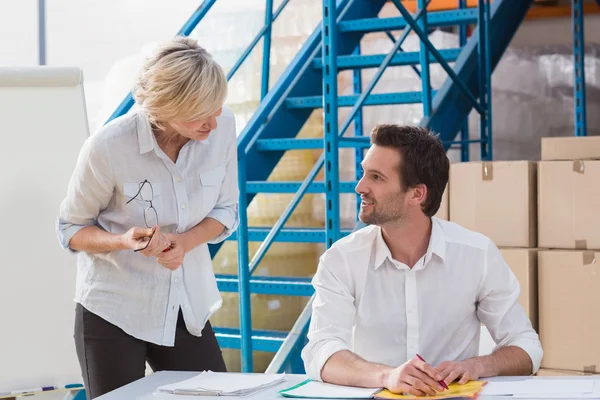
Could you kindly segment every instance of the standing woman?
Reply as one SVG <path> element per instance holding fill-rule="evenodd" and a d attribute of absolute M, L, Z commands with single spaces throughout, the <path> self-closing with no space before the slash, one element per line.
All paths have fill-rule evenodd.
<path fill-rule="evenodd" d="M 222 305 L 207 244 L 222 242 L 238 227 L 237 151 L 234 115 L 223 105 L 227 92 L 227 83 L 222 69 L 196 41 L 186 37 L 177 37 L 159 48 L 143 67 L 133 93 L 139 109 L 115 120 L 87 139 L 81 151 L 64 200 L 60 208 L 57 232 L 62 246 L 77 254 L 75 345 L 89 399 L 94 398 L 143 377 L 146 360 L 153 370 L 226 371 L 221 351 L 208 318 Z"/>

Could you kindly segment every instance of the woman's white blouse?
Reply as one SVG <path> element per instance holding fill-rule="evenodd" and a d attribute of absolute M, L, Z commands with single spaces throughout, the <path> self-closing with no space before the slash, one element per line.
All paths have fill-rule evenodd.
<path fill-rule="evenodd" d="M 145 227 L 144 213 L 150 204 L 139 197 L 126 204 L 138 192 L 141 182 L 148 179 L 154 191 L 152 205 L 156 210 L 161 231 L 167 233 L 184 233 L 208 217 L 220 221 L 226 228 L 225 232 L 210 242 L 214 244 L 225 239 L 236 229 L 239 222 L 238 213 L 237 150 L 234 116 L 230 109 L 224 107 L 216 128 L 205 141 L 190 141 L 183 146 L 175 164 L 158 146 L 149 121 L 143 111 L 132 112 L 115 120 L 87 139 L 81 151 L 69 185 L 67 195 L 61 205 L 56 232 L 63 247 L 69 249 L 70 240 L 78 230 L 94 224 L 109 232 L 121 234 L 133 227 Z M 178 312 L 181 307 L 187 329 L 191 334 L 199 336 L 207 320 L 222 304 L 215 277 L 207 243 L 195 248 L 186 254 L 182 266 L 175 271 L 171 271 L 158 264 L 155 259 L 129 250 L 98 254 L 78 253 L 75 301 L 134 337 L 160 345 L 173 346 Z"/>

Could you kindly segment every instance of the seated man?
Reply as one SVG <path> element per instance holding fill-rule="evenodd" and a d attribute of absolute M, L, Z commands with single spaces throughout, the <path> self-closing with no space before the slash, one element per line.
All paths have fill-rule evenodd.
<path fill-rule="evenodd" d="M 370 225 L 337 242 L 322 256 L 313 282 L 316 292 L 307 344 L 302 353 L 307 373 L 313 379 L 336 384 L 363 387 L 385 387 L 396 393 L 405 392 L 416 395 L 434 394 L 443 390 L 440 380 L 447 384 L 458 379 L 460 383 L 497 375 L 528 375 L 538 371 L 542 356 L 541 344 L 523 308 L 517 301 L 520 291 L 519 284 L 494 243 L 488 238 L 453 223 L 432 218 L 439 208 L 449 174 L 449 161 L 440 140 L 424 128 L 378 125 L 372 132 L 372 145 L 362 163 L 364 173 L 356 188 L 362 199 L 359 220 Z M 481 321 L 487 326 L 497 346 L 491 355 L 478 357 Z"/>

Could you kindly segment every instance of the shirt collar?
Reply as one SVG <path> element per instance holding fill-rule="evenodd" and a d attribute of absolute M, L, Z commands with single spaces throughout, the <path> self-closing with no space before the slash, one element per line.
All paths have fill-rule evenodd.
<path fill-rule="evenodd" d="M 155 147 L 155 140 L 152 128 L 149 120 L 145 112 L 141 111 L 138 111 L 137 126 L 137 131 L 139 148 L 140 154 L 144 154 L 152 151 Z"/>
<path fill-rule="evenodd" d="M 432 224 L 432 229 L 428 248 L 425 255 L 425 260 L 424 264 L 426 265 L 432 257 L 434 253 L 443 260 L 444 260 L 446 252 L 446 241 L 444 233 L 436 218 L 431 218 Z M 377 227 L 377 234 L 375 240 L 375 259 L 374 268 L 377 269 L 384 263 L 386 259 L 393 261 L 391 253 L 383 238 L 381 227 Z"/>

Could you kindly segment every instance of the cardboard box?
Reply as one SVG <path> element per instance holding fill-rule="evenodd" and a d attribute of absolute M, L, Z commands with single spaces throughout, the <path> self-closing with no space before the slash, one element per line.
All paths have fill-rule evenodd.
<path fill-rule="evenodd" d="M 577 371 L 573 371 L 553 369 L 545 369 L 541 368 L 536 374 L 536 376 L 543 376 L 547 377 L 556 376 L 584 376 L 595 375 L 592 373 Z"/>
<path fill-rule="evenodd" d="M 579 160 L 575 161 L 543 161 L 538 164 L 538 187 L 539 209 L 538 243 L 539 247 L 563 249 L 600 249 L 600 160 Z"/>
<path fill-rule="evenodd" d="M 565 160 L 588 159 L 600 159 L 600 136 L 595 136 L 577 137 L 574 136 L 570 137 L 562 137 L 542 138 L 541 143 L 541 160 Z"/>
<path fill-rule="evenodd" d="M 435 215 L 435 218 L 436 217 L 443 220 L 449 220 L 449 192 L 448 185 L 447 185 L 443 194 L 442 199 L 439 210 L 438 211 Z"/>
<path fill-rule="evenodd" d="M 450 220 L 469 229 L 483 234 L 491 238 L 497 246 L 531 248 L 537 247 L 537 237 L 536 233 L 537 225 L 537 216 L 536 163 L 527 161 L 499 161 L 497 162 L 468 162 L 451 164 L 450 173 Z"/>
<path fill-rule="evenodd" d="M 515 275 L 520 285 L 521 293 L 519 297 L 519 303 L 522 305 L 530 319 L 533 327 L 537 332 L 538 328 L 538 276 L 537 249 L 529 249 L 501 248 L 500 251 L 504 259 Z"/>
<path fill-rule="evenodd" d="M 542 368 L 560 369 L 594 373 L 600 372 L 600 299 L 600 252 L 586 251 L 551 250 L 538 252 L 539 328 L 539 332 L 544 354 L 541 364 Z"/>

